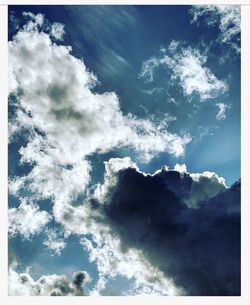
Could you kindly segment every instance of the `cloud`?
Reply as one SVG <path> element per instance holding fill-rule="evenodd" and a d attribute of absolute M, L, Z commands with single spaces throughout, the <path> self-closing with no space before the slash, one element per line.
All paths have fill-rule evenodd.
<path fill-rule="evenodd" d="M 185 164 L 179 164 L 177 163 L 174 168 L 174 170 L 180 172 L 178 173 L 183 173 L 187 172 L 187 168 Z"/>
<path fill-rule="evenodd" d="M 216 105 L 219 109 L 217 114 L 216 117 L 217 120 L 224 120 L 226 117 L 226 109 L 230 108 L 229 106 L 223 103 L 217 103 Z"/>
<path fill-rule="evenodd" d="M 84 284 L 91 280 L 88 273 L 84 271 L 79 271 L 74 273 L 70 282 L 66 275 L 59 275 L 55 274 L 51 275 L 47 275 L 40 277 L 36 282 L 29 273 L 17 273 L 15 269 L 11 267 L 9 270 L 9 275 L 8 279 L 9 283 L 9 295 L 12 296 L 80 296 L 85 295 L 84 288 Z"/>
<path fill-rule="evenodd" d="M 56 44 L 51 39 L 52 32 L 58 25 L 45 25 L 45 20 L 42 14 L 35 15 L 25 12 L 26 17 L 30 19 L 23 29 L 20 29 L 9 43 L 9 83 L 10 103 L 15 99 L 15 113 L 10 116 L 10 140 L 21 132 L 28 130 L 27 145 L 20 148 L 21 163 L 28 163 L 34 166 L 27 176 L 10 178 L 10 183 L 17 196 L 22 186 L 29 190 L 31 199 L 52 198 L 61 204 L 77 200 L 79 194 L 84 192 L 90 180 L 91 163 L 86 159 L 94 153 L 104 153 L 118 147 L 125 147 L 135 150 L 142 158 L 146 162 L 162 151 L 178 156 L 183 155 L 185 150 L 185 146 L 191 139 L 188 135 L 180 136 L 168 132 L 165 125 L 156 124 L 150 120 L 140 119 L 131 114 L 125 115 L 121 111 L 117 95 L 113 92 L 105 92 L 101 94 L 93 92 L 93 88 L 97 81 L 96 77 L 87 69 L 83 61 L 71 55 L 71 47 Z"/>
<path fill-rule="evenodd" d="M 51 216 L 45 211 L 41 211 L 38 206 L 32 203 L 28 203 L 26 199 L 22 198 L 21 197 L 20 202 L 21 202 L 18 208 L 11 208 L 8 210 L 9 230 L 9 235 L 12 237 L 18 234 L 27 239 L 29 239 L 32 235 L 40 233 L 47 223 L 51 220 Z"/>
<path fill-rule="evenodd" d="M 220 32 L 217 40 L 221 43 L 227 44 L 233 48 L 238 53 L 240 53 L 240 45 L 241 15 L 240 6 L 234 5 L 226 5 L 228 6 L 220 5 L 194 5 L 189 11 L 192 17 L 191 23 L 197 23 L 199 26 L 199 23 L 204 21 L 210 27 L 217 25 L 219 26 Z"/>
<path fill-rule="evenodd" d="M 215 173 L 205 172 L 201 174 L 192 174 L 183 171 L 169 170 L 165 168 L 161 171 L 157 171 L 153 176 L 140 172 L 135 166 L 108 173 L 116 177 L 109 180 L 117 183 L 111 187 L 107 187 L 108 181 L 104 181 L 106 193 L 101 204 L 94 203 L 95 211 L 105 216 L 100 223 L 106 223 L 114 236 L 118 236 L 120 240 L 120 248 L 124 254 L 130 256 L 131 250 L 140 252 L 148 264 L 162 272 L 160 279 L 166 279 L 171 283 L 175 293 L 183 295 L 240 295 L 240 182 L 226 189 L 224 178 L 218 177 Z M 103 273 L 107 274 L 109 269 L 120 272 L 120 267 L 116 264 L 109 265 L 105 259 L 109 256 L 108 252 L 116 248 L 111 242 L 107 243 L 103 233 L 102 246 L 98 247 L 93 247 L 84 240 L 83 243 L 90 253 L 91 257 L 108 269 Z M 125 262 L 121 255 L 118 261 Z M 114 169 L 113 165 L 114 159 L 109 166 Z"/>
<path fill-rule="evenodd" d="M 59 40 L 63 40 L 63 37 L 65 33 L 64 29 L 64 25 L 60 23 L 56 22 L 52 24 L 51 30 L 51 34 L 55 39 Z"/>
<path fill-rule="evenodd" d="M 196 207 L 200 204 L 199 203 L 209 199 L 226 190 L 227 186 L 226 185 L 225 180 L 223 177 L 219 177 L 216 173 L 207 171 L 206 171 L 202 173 L 191 173 L 190 176 L 193 179 L 192 183 L 189 198 L 184 202 L 190 207 Z"/>
<path fill-rule="evenodd" d="M 152 265 L 144 256 L 140 249 L 123 249 L 123 243 L 113 234 L 107 231 L 109 234 L 102 234 L 102 241 L 92 240 L 86 237 L 81 239 L 81 243 L 84 249 L 89 255 L 90 262 L 95 262 L 98 270 L 98 280 L 94 288 L 91 292 L 91 295 L 100 295 L 105 289 L 110 280 L 114 280 L 118 276 L 122 276 L 129 280 L 131 284 L 129 291 L 123 290 L 119 293 L 126 295 L 141 295 L 145 294 L 150 295 L 174 295 L 178 294 L 178 289 L 176 289 L 171 280 L 166 277 L 163 273 Z"/>
<path fill-rule="evenodd" d="M 148 82 L 153 82 L 154 78 L 153 73 L 155 68 L 156 68 L 160 65 L 160 61 L 157 58 L 153 57 L 143 62 L 142 65 L 141 71 L 139 75 L 139 78 L 143 78 Z"/>
<path fill-rule="evenodd" d="M 161 65 L 169 70 L 171 74 L 171 81 L 175 81 L 177 80 L 182 88 L 184 95 L 189 96 L 195 93 L 199 94 L 201 101 L 213 98 L 215 98 L 228 90 L 228 86 L 223 80 L 219 80 L 205 65 L 207 61 L 207 56 L 201 53 L 199 49 L 183 46 L 180 42 L 172 41 L 168 47 L 169 55 L 165 54 L 159 57 L 153 57 L 143 62 L 141 72 L 139 76 L 151 83 L 154 79 L 153 74 L 155 69 Z"/>
<path fill-rule="evenodd" d="M 53 252 L 57 255 L 60 255 L 62 250 L 66 247 L 66 243 L 63 238 L 61 238 L 57 231 L 54 229 L 48 229 L 46 233 L 47 234 L 47 238 L 48 239 L 44 240 L 43 245 L 44 245 Z"/>
<path fill-rule="evenodd" d="M 10 192 L 18 196 L 24 190 L 29 193 L 31 203 L 24 209 L 31 209 L 36 215 L 51 217 L 44 211 L 40 211 L 32 201 L 44 198 L 52 198 L 54 219 L 63 226 L 64 233 L 81 235 L 81 245 L 88 251 L 90 260 L 96 262 L 99 277 L 92 294 L 100 294 L 110 280 L 122 275 L 133 282 L 130 294 L 159 294 L 170 295 L 203 293 L 199 276 L 204 279 L 203 265 L 205 258 L 201 260 L 190 279 L 187 275 L 190 270 L 185 269 L 184 262 L 200 261 L 187 250 L 193 249 L 193 244 L 200 246 L 199 238 L 206 241 L 206 236 L 198 235 L 207 233 L 212 248 L 215 244 L 211 241 L 218 214 L 227 212 L 233 219 L 230 233 L 234 232 L 238 212 L 233 209 L 238 198 L 236 194 L 231 201 L 223 200 L 224 209 L 216 208 L 221 200 L 213 201 L 213 207 L 207 221 L 204 206 L 209 206 L 209 202 L 200 204 L 226 188 L 221 179 L 212 173 L 193 178 L 186 168 L 182 172 L 163 170 L 151 176 L 139 171 L 137 165 L 128 158 L 120 159 L 112 159 L 105 163 L 104 184 L 97 184 L 93 192 L 82 204 L 74 205 L 74 201 L 88 188 L 92 168 L 88 157 L 96 153 L 104 153 L 118 147 L 132 148 L 146 162 L 160 152 L 166 152 L 179 156 L 184 154 L 186 144 L 191 140 L 188 135 L 181 137 L 167 131 L 165 122 L 156 123 L 151 120 L 139 119 L 131 114 L 125 115 L 121 111 L 117 95 L 113 92 L 95 93 L 93 88 L 97 81 L 96 77 L 88 70 L 83 62 L 72 55 L 70 47 L 56 44 L 51 36 L 51 28 L 43 29 L 43 18 L 27 14 L 31 20 L 16 35 L 9 43 L 9 77 L 10 99 L 14 96 L 17 110 L 10 119 L 11 140 L 21 132 L 29 130 L 26 143 L 19 151 L 21 158 L 20 162 L 31 164 L 33 168 L 27 176 L 10 178 Z M 35 281 L 25 272 L 24 283 L 20 274 L 12 269 L 10 285 L 11 294 L 38 295 L 74 295 L 83 291 L 79 288 L 84 275 L 78 274 L 71 281 L 61 275 L 49 275 Z M 62 250 L 64 241 L 50 233 L 44 245 L 58 252 Z M 168 213 L 159 213 L 161 218 L 158 226 L 158 209 L 164 211 L 163 194 L 169 195 L 173 202 Z M 9 232 L 23 232 L 29 236 L 40 230 L 36 225 L 26 231 L 21 228 L 22 224 L 17 221 L 18 227 Z M 238 258 L 232 253 L 226 253 L 236 260 L 228 268 L 230 280 L 232 274 L 236 275 Z M 222 238 L 226 229 L 227 215 L 221 226 L 217 224 L 220 233 L 215 242 Z M 224 276 L 220 282 L 214 270 L 215 286 L 219 288 L 215 293 L 220 294 L 223 289 L 219 284 L 226 281 Z M 176 271 L 163 260 L 165 253 L 169 258 L 169 262 L 177 262 Z M 202 250 L 194 248 L 195 254 L 201 254 L 210 259 L 210 252 L 204 254 Z M 136 188 L 128 180 L 138 177 L 140 183 Z M 231 244 L 232 234 L 227 234 L 223 242 Z M 21 203 L 19 208 L 11 209 L 13 220 L 18 209 L 23 210 Z M 184 251 L 176 246 L 177 242 L 183 243 Z M 186 228 L 190 228 L 186 240 L 181 234 L 185 235 Z M 200 219 L 212 229 L 203 228 Z M 236 288 L 233 279 L 231 292 Z M 142 196 L 146 196 L 144 202 L 139 202 Z M 190 290 L 186 286 L 185 279 L 190 285 Z M 143 212 L 137 216 L 137 208 Z M 201 229 L 197 234 L 195 225 Z M 170 249 L 166 250 L 166 245 L 171 245 Z M 161 182 L 158 187 L 154 181 Z M 229 194 L 231 189 L 224 191 Z M 225 255 L 223 247 L 221 253 Z M 166 234 L 162 237 L 163 230 Z M 144 188 L 146 182 L 148 188 Z M 170 228 L 170 232 L 164 230 Z M 182 257 L 186 253 L 187 257 Z"/>

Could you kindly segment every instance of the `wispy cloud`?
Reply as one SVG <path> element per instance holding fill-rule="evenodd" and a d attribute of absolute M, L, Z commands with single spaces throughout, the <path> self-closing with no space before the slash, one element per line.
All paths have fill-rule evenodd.
<path fill-rule="evenodd" d="M 191 22 L 199 24 L 204 22 L 210 27 L 218 25 L 220 30 L 220 33 L 218 39 L 219 42 L 224 43 L 231 46 L 238 53 L 240 53 L 240 26 L 241 22 L 240 11 L 240 6 L 232 5 L 194 5 L 189 11 L 192 17 Z"/>
<path fill-rule="evenodd" d="M 216 117 L 217 120 L 224 120 L 226 117 L 226 110 L 231 107 L 223 103 L 217 103 L 216 105 L 219 109 L 217 114 Z"/>

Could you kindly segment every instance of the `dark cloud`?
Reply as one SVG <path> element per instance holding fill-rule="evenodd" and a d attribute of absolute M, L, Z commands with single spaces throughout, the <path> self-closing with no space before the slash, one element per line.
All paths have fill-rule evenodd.
<path fill-rule="evenodd" d="M 114 230 L 121 238 L 124 251 L 132 247 L 142 250 L 146 258 L 154 265 L 164 272 L 185 295 L 226 295 L 240 295 L 240 182 L 235 183 L 232 187 L 222 191 L 216 196 L 211 198 L 207 197 L 194 208 L 188 206 L 183 199 L 190 197 L 193 182 L 190 174 L 173 171 L 162 171 L 152 176 L 140 173 L 135 169 L 129 168 L 119 172 L 117 185 L 109 195 L 104 210 Z"/>
<path fill-rule="evenodd" d="M 81 271 L 77 271 L 79 272 L 75 272 L 73 275 L 72 283 L 75 288 L 76 288 L 75 293 L 75 295 L 84 295 L 84 291 L 83 289 L 84 285 L 89 279 L 89 274 L 88 276 L 87 272 Z"/>

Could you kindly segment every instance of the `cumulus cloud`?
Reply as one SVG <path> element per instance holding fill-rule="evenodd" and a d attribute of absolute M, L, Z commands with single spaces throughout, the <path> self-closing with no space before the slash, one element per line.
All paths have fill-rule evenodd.
<path fill-rule="evenodd" d="M 40 233 L 47 223 L 51 220 L 51 216 L 45 211 L 41 211 L 38 206 L 32 203 L 28 203 L 27 200 L 22 198 L 20 201 L 21 202 L 18 208 L 11 208 L 8 210 L 9 230 L 9 235 L 13 237 L 19 234 L 24 238 L 29 239 L 32 235 Z"/>
<path fill-rule="evenodd" d="M 200 23 L 200 21 L 205 21 L 208 26 L 211 27 L 217 25 L 219 26 L 220 32 L 219 36 L 217 40 L 220 42 L 228 45 L 235 49 L 237 53 L 240 53 L 240 29 L 241 19 L 240 14 L 241 14 L 240 10 L 240 6 L 234 5 L 194 5 L 189 11 L 192 17 L 191 23 Z"/>
<path fill-rule="evenodd" d="M 209 68 L 205 66 L 207 60 L 207 56 L 201 53 L 202 52 L 198 49 L 183 46 L 180 42 L 174 41 L 168 46 L 169 55 L 165 54 L 159 57 L 153 57 L 143 62 L 141 72 L 139 76 L 150 82 L 153 81 L 154 70 L 161 65 L 170 70 L 171 74 L 171 80 L 173 81 L 177 80 L 182 88 L 183 92 L 187 97 L 195 93 L 199 94 L 202 101 L 208 99 L 217 97 L 227 91 L 228 87 L 225 81 L 218 79 Z"/>
<path fill-rule="evenodd" d="M 30 13 L 25 13 L 26 17 L 30 19 L 23 29 L 20 29 L 9 43 L 9 86 L 10 100 L 15 99 L 16 110 L 10 119 L 10 139 L 23 130 L 29 131 L 26 146 L 22 146 L 19 152 L 21 158 L 20 162 L 32 164 L 33 168 L 27 176 L 14 178 L 10 182 L 13 191 L 18 192 L 24 185 L 31 193 L 34 199 L 50 197 L 61 204 L 76 200 L 79 194 L 85 190 L 90 180 L 91 164 L 87 157 L 97 152 L 102 153 L 107 152 L 116 147 L 128 147 L 137 151 L 145 162 L 160 152 L 168 152 L 177 156 L 184 154 L 185 146 L 192 139 L 187 135 L 182 137 L 167 131 L 165 126 L 146 119 L 139 119 L 131 114 L 125 115 L 121 111 L 118 98 L 114 92 L 94 93 L 92 90 L 97 81 L 96 77 L 87 69 L 83 61 L 71 55 L 71 47 L 56 44 L 51 40 L 51 35 L 55 35 L 55 28 L 59 29 L 57 24 L 49 25 L 44 29 L 44 15 L 34 15 Z"/>
<path fill-rule="evenodd" d="M 240 182 L 230 188 L 226 187 L 224 179 L 212 172 L 196 173 L 189 173 L 184 166 L 177 165 L 180 171 L 170 170 L 166 167 L 152 175 L 141 172 L 131 160 L 127 159 L 112 159 L 105 164 L 106 171 L 103 185 L 97 185 L 98 191 L 84 208 L 86 213 L 82 217 L 87 223 L 80 228 L 79 224 L 73 227 L 74 219 L 67 219 L 67 225 L 76 231 L 93 237 L 82 237 L 81 242 L 85 250 L 89 253 L 90 261 L 96 262 L 99 275 L 99 279 L 92 294 L 99 294 L 104 289 L 111 278 L 121 275 L 134 282 L 133 288 L 128 294 L 155 294 L 178 295 L 238 295 L 240 290 Z"/>
<path fill-rule="evenodd" d="M 227 189 L 224 179 L 212 172 L 196 173 L 189 173 L 185 165 L 177 165 L 174 170 L 170 170 L 166 167 L 152 175 L 140 171 L 135 163 L 128 158 L 121 159 L 114 158 L 105 163 L 105 172 L 103 184 L 98 184 L 91 198 L 83 206 L 64 210 L 61 216 L 65 228 L 70 231 L 84 236 L 80 242 L 89 254 L 90 261 L 96 263 L 99 277 L 96 285 L 91 294 L 101 294 L 110 280 L 120 275 L 133 282 L 133 287 L 130 291 L 123 292 L 128 294 L 179 295 L 230 295 L 239 293 L 239 227 L 240 185 Z M 228 253 L 228 246 L 233 250 Z"/>
<path fill-rule="evenodd" d="M 40 277 L 36 282 L 29 273 L 18 273 L 12 266 L 9 270 L 8 283 L 9 281 L 9 295 L 12 296 L 80 296 L 85 295 L 84 289 L 84 285 L 90 280 L 88 273 L 84 271 L 79 271 L 74 273 L 70 281 L 66 275 L 59 275 L 55 274 L 51 275 L 47 275 Z"/>
<path fill-rule="evenodd" d="M 165 275 L 168 279 L 172 280 L 175 287 L 181 289 L 181 294 L 188 295 L 240 295 L 240 183 L 237 183 L 230 188 L 221 187 L 225 182 L 213 173 L 203 173 L 202 175 L 182 173 L 164 170 L 154 175 L 146 175 L 139 172 L 134 168 L 128 168 L 117 173 L 118 181 L 113 191 L 108 193 L 109 194 L 103 208 L 112 228 L 121 239 L 123 248 L 125 252 L 132 248 L 140 250 L 148 261 Z M 200 192 L 204 192 L 204 196 L 200 196 L 201 203 L 194 208 L 187 205 L 187 199 L 197 194 L 197 189 L 194 190 L 193 181 Z M 212 191 L 208 191 L 210 187 Z"/>
<path fill-rule="evenodd" d="M 227 108 L 228 110 L 229 106 L 223 103 L 217 103 L 216 105 L 219 109 L 217 114 L 216 117 L 217 120 L 224 120 L 226 117 L 226 110 Z"/>

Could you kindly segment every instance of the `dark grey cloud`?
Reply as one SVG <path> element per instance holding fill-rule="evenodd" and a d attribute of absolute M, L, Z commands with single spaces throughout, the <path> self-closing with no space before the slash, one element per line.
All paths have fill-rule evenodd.
<path fill-rule="evenodd" d="M 152 176 L 143 174 L 132 168 L 128 168 L 117 173 L 118 180 L 114 189 L 110 192 L 104 207 L 104 211 L 110 222 L 112 229 L 121 237 L 124 252 L 132 248 L 140 249 L 151 263 L 165 273 L 166 276 L 172 279 L 176 287 L 182 289 L 184 295 L 226 295 L 240 295 L 240 182 L 235 183 L 232 187 L 221 191 L 212 198 L 206 197 L 194 209 L 183 202 L 185 198 L 190 197 L 193 181 L 191 174 L 164 170 Z"/>

